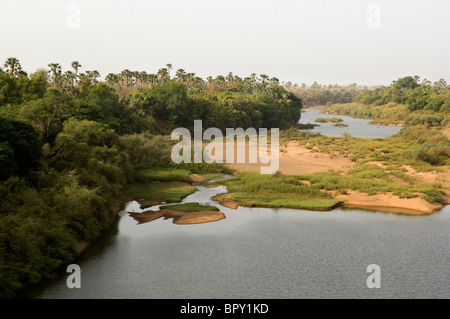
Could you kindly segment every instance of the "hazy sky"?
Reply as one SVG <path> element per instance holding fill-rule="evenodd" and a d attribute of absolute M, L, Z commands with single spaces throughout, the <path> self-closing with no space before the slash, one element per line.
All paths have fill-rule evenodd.
<path fill-rule="evenodd" d="M 242 77 L 255 73 L 278 77 L 281 81 L 310 84 L 314 81 L 324 84 L 389 84 L 400 76 L 415 75 L 434 81 L 443 78 L 450 83 L 450 0 L 392 0 L 388 1 L 360 0 L 163 0 L 156 1 L 119 0 L 0 0 L 0 62 L 11 56 L 19 58 L 24 70 L 30 73 L 52 62 L 59 62 L 65 70 L 69 69 L 71 61 L 78 60 L 82 65 L 81 71 L 97 69 L 103 78 L 109 72 L 117 73 L 126 68 L 153 73 L 170 62 L 175 70 L 181 68 L 205 78 L 209 75 L 226 75 L 230 71 Z"/>

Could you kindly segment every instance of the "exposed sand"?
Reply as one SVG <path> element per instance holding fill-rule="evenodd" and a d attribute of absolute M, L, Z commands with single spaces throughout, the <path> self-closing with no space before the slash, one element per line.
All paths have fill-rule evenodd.
<path fill-rule="evenodd" d="M 191 174 L 190 176 L 193 182 L 196 183 L 202 183 L 208 180 L 205 179 L 205 178 L 197 174 Z"/>
<path fill-rule="evenodd" d="M 181 225 L 196 224 L 212 222 L 220 220 L 225 219 L 225 215 L 219 211 L 212 211 L 192 212 L 188 213 L 167 209 L 156 211 L 148 211 L 140 213 L 135 213 L 131 212 L 127 213 L 134 218 L 139 224 L 150 222 L 160 218 L 168 219 L 172 217 L 174 225 L 175 224 Z"/>
<path fill-rule="evenodd" d="M 346 171 L 354 165 L 349 159 L 342 157 L 336 157 L 332 158 L 327 154 L 313 152 L 294 141 L 290 141 L 287 147 L 280 146 L 279 165 L 279 171 L 284 174 L 309 174 L 317 172 L 326 171 L 330 169 Z M 371 208 L 384 211 L 416 215 L 430 214 L 437 210 L 443 208 L 442 204 L 432 204 L 419 197 L 415 198 L 407 199 L 400 198 L 391 194 L 378 194 L 370 197 L 368 194 L 349 190 L 347 195 L 342 195 L 336 196 L 337 199 L 345 201 L 344 206 L 352 207 Z M 405 166 L 411 176 L 417 177 L 417 184 L 426 183 L 439 182 L 450 183 L 450 173 L 447 169 L 445 172 L 417 172 L 410 167 Z M 247 163 L 230 163 L 225 165 L 232 167 L 240 171 L 260 172 L 260 167 L 265 165 L 260 163 L 252 164 L 248 164 L 248 156 L 246 156 Z M 221 205 L 234 209 L 237 207 L 237 203 L 230 201 L 222 201 Z M 443 197 L 443 205 L 450 203 L 450 190 L 445 190 L 446 196 Z M 376 162 L 369 163 L 383 167 L 382 163 Z M 398 184 L 404 184 L 404 181 L 398 179 Z M 235 151 L 239 149 L 235 146 Z M 248 154 L 248 146 L 246 150 Z"/>
<path fill-rule="evenodd" d="M 338 156 L 331 159 L 329 154 L 326 154 L 314 152 L 297 143 L 296 141 L 290 141 L 286 147 L 280 145 L 279 160 L 279 169 L 278 171 L 284 174 L 308 174 L 325 171 L 330 169 L 337 170 L 346 170 L 354 165 L 348 158 Z M 248 146 L 245 150 L 246 154 L 246 163 L 225 163 L 224 165 L 234 168 L 239 171 L 260 172 L 260 168 L 263 166 L 269 166 L 268 164 L 254 163 L 248 163 Z M 244 151 L 244 148 L 238 148 L 236 144 L 235 149 L 235 154 L 239 151 Z M 270 143 L 267 148 L 270 150 Z"/>
<path fill-rule="evenodd" d="M 368 194 L 357 191 L 348 191 L 348 195 L 340 195 L 336 196 L 337 199 L 345 201 L 344 206 L 351 207 L 371 208 L 383 211 L 413 215 L 419 215 L 430 214 L 439 209 L 442 208 L 442 205 L 429 203 L 420 197 L 407 199 L 392 195 L 392 193 L 384 194 L 378 194 L 370 196 Z"/>
<path fill-rule="evenodd" d="M 239 203 L 235 201 L 227 199 L 221 200 L 220 201 L 219 196 L 215 196 L 211 198 L 212 200 L 220 202 L 218 203 L 223 206 L 234 210 L 238 208 L 239 207 Z"/>

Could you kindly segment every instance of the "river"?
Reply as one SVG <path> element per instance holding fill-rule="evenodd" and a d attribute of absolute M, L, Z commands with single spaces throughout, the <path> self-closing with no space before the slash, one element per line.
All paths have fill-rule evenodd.
<path fill-rule="evenodd" d="M 192 225 L 174 225 L 170 219 L 161 219 L 139 225 L 126 211 L 140 211 L 137 201 L 128 203 L 126 209 L 119 213 L 120 217 L 115 227 L 81 257 L 77 262 L 81 269 L 81 288 L 69 289 L 66 284 L 67 273 L 62 273 L 55 279 L 30 291 L 27 298 L 251 298 L 450 298 L 450 206 L 432 215 L 418 217 L 341 208 L 326 212 L 286 209 L 252 208 L 240 207 L 236 210 L 226 208 L 211 200 L 213 196 L 227 191 L 224 187 L 207 188 L 198 186 L 198 192 L 186 198 L 184 202 L 193 201 L 216 206 L 226 215 L 225 219 L 216 222 Z M 366 284 L 369 264 L 378 264 L 381 270 L 381 288 L 369 289 Z"/>
<path fill-rule="evenodd" d="M 209 188 L 198 186 L 198 191 L 184 199 L 183 202 L 196 202 L 217 206 L 227 218 L 215 222 L 191 225 L 174 225 L 171 219 L 160 219 L 140 225 L 126 212 L 141 211 L 137 202 L 130 202 L 119 214 L 119 221 L 77 261 L 81 269 L 81 288 L 69 289 L 66 284 L 68 273 L 62 272 L 57 278 L 27 292 L 25 298 L 259 298 L 450 298 L 450 205 L 429 216 L 409 216 L 357 209 L 340 208 L 327 212 L 321 212 L 291 209 L 251 208 L 240 207 L 236 210 L 223 207 L 210 198 L 227 190 L 222 186 Z M 324 122 L 313 130 L 329 136 L 340 136 L 344 131 L 361 138 L 386 137 L 399 132 L 400 127 L 368 125 L 369 121 L 339 115 L 349 127 L 339 128 Z M 372 264 L 379 265 L 381 272 L 381 288 L 369 289 L 366 283 L 368 276 L 367 267 Z M 334 115 L 319 114 L 316 110 L 302 113 L 301 123 L 313 123 L 317 117 L 338 117 Z M 159 210 L 157 205 L 148 210 Z"/>
<path fill-rule="evenodd" d="M 315 124 L 319 125 L 310 130 L 313 132 L 317 132 L 327 136 L 337 137 L 341 136 L 345 132 L 349 133 L 352 137 L 363 138 L 381 138 L 388 137 L 399 132 L 403 128 L 396 126 L 370 125 L 370 119 L 353 118 L 349 116 L 342 115 L 322 114 L 321 115 L 320 110 L 312 109 L 314 110 L 308 110 L 301 113 L 301 117 L 299 123 L 304 124 Z M 318 118 L 332 118 L 337 117 L 343 119 L 342 124 L 348 125 L 348 127 L 336 127 L 334 123 L 317 123 L 314 121 Z"/>

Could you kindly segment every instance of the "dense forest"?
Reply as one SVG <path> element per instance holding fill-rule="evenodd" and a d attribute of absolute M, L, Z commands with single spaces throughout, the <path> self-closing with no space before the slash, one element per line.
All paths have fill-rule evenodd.
<path fill-rule="evenodd" d="M 100 73 L 94 70 L 81 72 L 81 64 L 75 60 L 71 65 L 73 70 L 63 71 L 59 63 L 49 63 L 48 70 L 40 69 L 29 75 L 23 70 L 17 58 L 8 58 L 0 72 L 0 297 L 10 297 L 23 287 L 41 281 L 62 265 L 71 261 L 77 254 L 77 243 L 96 239 L 114 220 L 117 210 L 114 204 L 126 185 L 133 182 L 132 168 L 137 165 L 170 165 L 169 139 L 162 137 L 177 126 L 192 127 L 194 119 L 203 119 L 203 127 L 244 127 L 288 128 L 297 124 L 302 106 L 301 100 L 280 85 L 278 79 L 254 74 L 242 79 L 230 73 L 226 76 L 208 77 L 206 81 L 180 69 L 172 78 L 170 64 L 153 74 L 125 70 L 119 74 L 108 74 L 104 81 L 99 81 Z"/>
<path fill-rule="evenodd" d="M 450 86 L 442 79 L 433 83 L 425 79 L 421 81 L 419 76 L 407 76 L 394 81 L 388 86 L 381 86 L 363 90 L 356 95 L 351 103 L 343 103 L 329 104 L 324 109 L 325 112 L 337 114 L 348 115 L 355 117 L 374 119 L 372 123 L 386 124 L 421 125 L 444 127 L 450 123 Z"/>

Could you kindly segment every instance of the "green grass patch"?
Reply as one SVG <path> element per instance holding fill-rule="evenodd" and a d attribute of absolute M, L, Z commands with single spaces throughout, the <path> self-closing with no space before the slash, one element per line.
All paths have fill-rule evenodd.
<path fill-rule="evenodd" d="M 222 177 L 221 175 L 217 173 L 207 172 L 198 172 L 197 174 L 206 179 L 207 180 L 221 179 Z"/>
<path fill-rule="evenodd" d="M 190 176 L 190 171 L 183 169 L 164 168 L 160 168 L 150 168 L 135 170 L 133 176 L 133 180 L 139 183 L 146 183 L 150 182 L 155 181 L 165 182 L 178 181 L 186 183 L 192 183 L 192 180 Z"/>
<path fill-rule="evenodd" d="M 141 203 L 141 208 L 151 207 L 152 206 L 162 202 L 171 203 L 177 203 L 181 202 L 183 198 L 187 196 L 196 192 L 196 188 L 193 186 L 187 183 L 175 181 L 175 182 L 156 182 L 146 183 L 133 184 L 129 186 L 128 191 L 129 196 L 136 199 L 144 199 Z"/>
<path fill-rule="evenodd" d="M 278 174 L 270 175 L 265 175 L 247 172 L 248 173 L 241 173 L 239 177 L 229 179 L 221 182 L 229 189 L 230 193 L 221 195 L 218 198 L 234 200 L 245 206 L 256 207 L 294 207 L 298 208 L 327 210 L 335 206 L 340 201 L 333 198 L 329 193 L 321 191 L 319 187 L 311 187 L 301 182 L 299 176 Z"/>
<path fill-rule="evenodd" d="M 210 211 L 218 211 L 220 210 L 216 207 L 207 205 L 201 205 L 197 203 L 183 203 L 185 204 L 180 204 L 170 205 L 160 206 L 160 209 L 168 209 L 183 212 L 189 213 L 193 212 Z"/>
<path fill-rule="evenodd" d="M 331 118 L 319 118 L 315 119 L 315 122 L 320 123 L 336 123 L 343 122 L 343 119 L 341 118 L 333 117 Z"/>
<path fill-rule="evenodd" d="M 386 172 L 382 173 L 378 170 L 373 168 L 374 165 L 363 165 L 357 169 L 349 171 L 349 173 L 353 171 L 354 175 L 348 176 L 343 176 L 336 172 L 323 172 L 302 176 L 302 179 L 310 181 L 312 187 L 316 187 L 328 191 L 338 190 L 338 191 L 350 189 L 360 191 L 372 195 L 379 193 L 387 193 L 391 192 L 395 195 L 401 198 L 412 198 L 421 196 L 426 200 L 432 203 L 437 202 L 441 202 L 442 191 L 440 189 L 441 185 L 437 183 L 421 185 L 407 185 L 399 184 L 391 180 L 390 176 Z M 367 172 L 364 172 L 364 167 L 367 167 Z"/>

